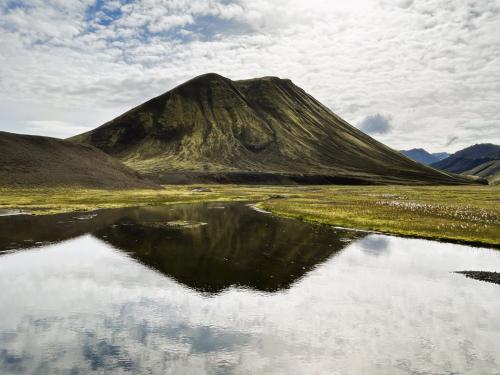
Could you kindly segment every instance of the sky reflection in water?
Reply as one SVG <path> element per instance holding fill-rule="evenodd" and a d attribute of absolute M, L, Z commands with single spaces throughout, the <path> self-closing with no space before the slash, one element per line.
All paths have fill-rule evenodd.
<path fill-rule="evenodd" d="M 242 205 L 228 205 L 222 210 L 214 204 L 102 211 L 95 217 L 82 217 L 74 214 L 58 215 L 49 218 L 17 217 L 2 218 L 0 222 L 0 248 L 33 248 L 0 255 L 0 373 L 103 373 L 306 373 L 351 374 L 426 373 L 497 373 L 500 366 L 500 286 L 469 279 L 453 272 L 461 269 L 500 271 L 500 252 L 451 244 L 329 229 L 257 213 Z M 207 221 L 204 227 L 181 229 L 157 225 L 169 220 Z"/>

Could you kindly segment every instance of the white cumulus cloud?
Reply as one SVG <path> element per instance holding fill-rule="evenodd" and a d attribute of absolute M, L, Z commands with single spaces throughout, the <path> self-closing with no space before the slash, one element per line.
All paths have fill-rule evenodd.
<path fill-rule="evenodd" d="M 500 32 L 500 2 L 496 0 L 423 0 L 419 1 L 355 0 L 340 2 L 321 0 L 162 0 L 110 1 L 101 6 L 93 0 L 0 1 L 0 129 L 21 132 L 35 131 L 48 135 L 63 135 L 59 127 L 32 128 L 34 122 L 67 124 L 71 131 L 93 128 L 134 106 L 177 85 L 192 76 L 212 71 L 237 79 L 271 75 L 289 78 L 352 124 L 360 124 L 368 115 L 391 113 L 392 130 L 373 135 L 397 150 L 423 146 L 431 151 L 451 151 L 479 142 L 500 142 Z M 446 144 L 450 135 L 458 138 L 453 144 Z"/>
<path fill-rule="evenodd" d="M 392 117 L 390 116 L 386 116 L 379 114 L 374 114 L 376 115 L 371 115 L 364 118 L 360 123 L 359 128 L 363 131 L 368 134 L 384 134 L 389 133 L 392 129 L 392 123 L 391 125 Z"/>

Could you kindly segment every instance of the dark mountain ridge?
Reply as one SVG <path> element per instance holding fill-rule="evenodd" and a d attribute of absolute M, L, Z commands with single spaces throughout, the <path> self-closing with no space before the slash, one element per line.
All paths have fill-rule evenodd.
<path fill-rule="evenodd" d="M 439 160 L 442 160 L 450 156 L 450 154 L 446 152 L 438 152 L 436 153 L 431 153 L 431 155 L 435 157 Z"/>
<path fill-rule="evenodd" d="M 439 162 L 432 164 L 433 167 L 451 172 L 469 176 L 474 176 L 485 179 L 491 184 L 496 184 L 500 183 L 500 145 L 490 144 L 477 144 L 461 150 L 455 153 L 449 157 Z"/>
<path fill-rule="evenodd" d="M 470 180 L 432 169 L 414 162 L 370 137 L 346 122 L 289 80 L 272 77 L 235 81 L 210 73 L 195 78 L 163 94 L 144 103 L 91 131 L 72 138 L 71 140 L 90 144 L 120 159 L 130 167 L 160 182 L 239 182 L 278 183 L 296 182 L 330 183 L 341 182 L 352 183 L 445 184 L 470 183 Z"/>
<path fill-rule="evenodd" d="M 447 158 L 432 164 L 433 167 L 455 173 L 461 173 L 475 168 L 484 163 L 496 160 L 500 160 L 500 145 L 490 144 L 475 144 L 475 145 L 468 147 L 457 152 Z"/>

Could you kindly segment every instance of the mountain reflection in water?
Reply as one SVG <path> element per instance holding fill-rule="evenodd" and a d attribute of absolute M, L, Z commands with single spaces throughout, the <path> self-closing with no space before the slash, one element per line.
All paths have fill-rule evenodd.
<path fill-rule="evenodd" d="M 360 232 L 336 230 L 326 227 L 309 225 L 293 220 L 282 219 L 256 212 L 243 204 L 210 204 L 130 208 L 97 211 L 93 213 L 76 213 L 47 216 L 16 216 L 0 222 L 0 250 L 19 247 L 26 248 L 57 242 L 88 233 L 114 247 L 123 251 L 140 262 L 196 290 L 211 293 L 217 293 L 231 286 L 237 286 L 270 292 L 287 288 L 311 269 L 348 245 L 350 241 L 367 235 Z M 208 224 L 197 226 L 167 225 L 173 221 Z"/>
<path fill-rule="evenodd" d="M 500 271 L 500 251 L 438 242 L 340 230 L 279 218 L 256 212 L 241 204 L 217 203 L 103 210 L 92 213 L 73 213 L 42 217 L 26 216 L 0 217 L 0 326 L 0 374 L 361 374 L 497 374 L 500 367 L 500 289 L 498 285 L 467 278 L 453 271 L 468 269 L 491 271 Z"/>

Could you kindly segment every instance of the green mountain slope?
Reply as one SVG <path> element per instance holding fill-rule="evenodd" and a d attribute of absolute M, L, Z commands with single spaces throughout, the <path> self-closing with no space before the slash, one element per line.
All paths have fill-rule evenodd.
<path fill-rule="evenodd" d="M 157 185 L 143 178 L 135 171 L 126 166 L 118 160 L 91 146 L 53 138 L 0 132 L 0 187 L 30 187 L 53 186 L 75 186 L 93 188 L 113 188 L 117 189 L 140 188 L 157 188 Z"/>
<path fill-rule="evenodd" d="M 373 139 L 347 123 L 290 81 L 273 77 L 236 81 L 211 73 L 193 79 L 156 98 L 150 100 L 92 131 L 76 136 L 72 140 L 93 145 L 119 158 L 129 166 L 161 182 L 292 182 L 405 183 L 438 184 L 470 183 L 468 179 L 435 170 L 416 163 Z"/>
<path fill-rule="evenodd" d="M 461 173 L 464 175 L 469 175 L 476 176 L 484 178 L 488 180 L 489 184 L 495 185 L 500 184 L 500 160 L 494 160 L 483 163 L 476 167 Z"/>

